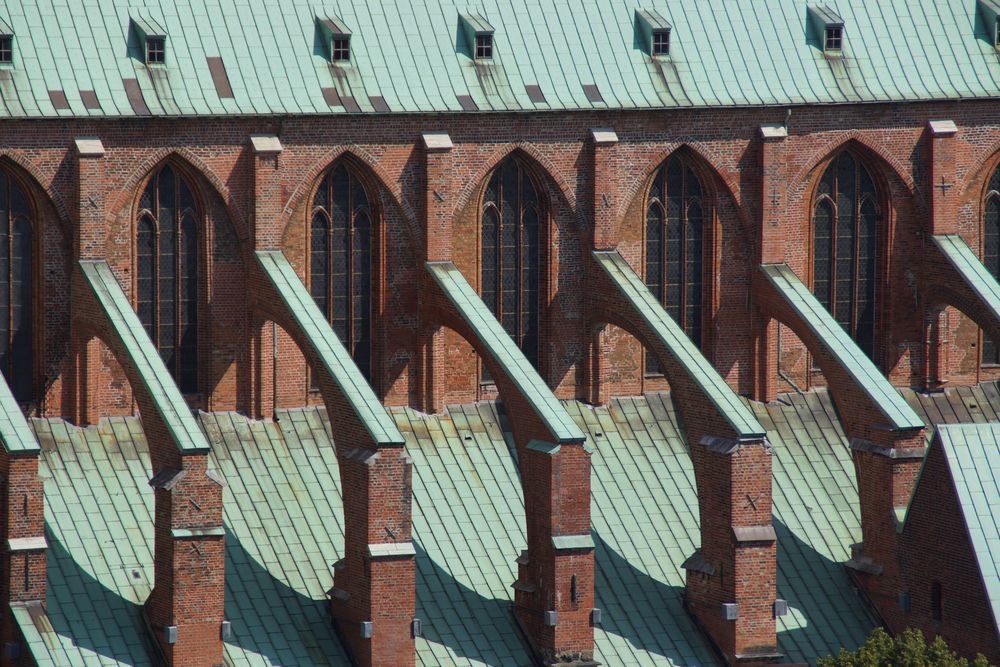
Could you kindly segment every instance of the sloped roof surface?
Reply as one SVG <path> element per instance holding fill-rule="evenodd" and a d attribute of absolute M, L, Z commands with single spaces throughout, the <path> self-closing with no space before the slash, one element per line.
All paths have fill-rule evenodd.
<path fill-rule="evenodd" d="M 227 661 L 237 667 L 296 665 L 345 666 L 349 663 L 325 616 L 325 592 L 334 582 L 330 565 L 343 554 L 342 502 L 330 428 L 322 410 L 306 409 L 282 413 L 280 423 L 254 422 L 227 412 L 201 416 L 212 447 L 212 460 L 229 484 L 224 491 L 227 556 L 226 615 L 233 623 L 233 637 L 226 645 Z M 516 557 L 525 546 L 523 500 L 512 442 L 493 403 L 452 407 L 446 415 L 426 417 L 405 409 L 391 411 L 414 459 L 414 541 L 417 547 L 417 614 L 424 622 L 424 637 L 416 641 L 419 666 L 527 666 L 531 660 L 510 614 Z M 713 653 L 680 605 L 684 579 L 680 564 L 700 543 L 693 471 L 669 396 L 653 395 L 646 398 L 622 399 L 597 410 L 571 401 L 564 407 L 595 444 L 592 506 L 596 553 L 597 605 L 605 615 L 595 632 L 597 659 L 606 665 L 713 665 Z M 137 419 L 113 419 L 83 430 L 54 419 L 33 421 L 43 449 L 50 565 L 48 615 L 38 619 L 22 612 L 17 618 L 40 665 L 150 665 L 138 613 L 152 582 L 152 525 L 147 446 Z M 779 621 L 779 644 L 791 660 L 806 661 L 861 642 L 874 624 L 851 590 L 841 564 L 860 532 L 851 460 L 828 399 L 795 398 L 790 405 L 752 406 L 775 444 L 775 523 L 779 538 L 778 593 L 790 602 L 791 613 Z"/>
<path fill-rule="evenodd" d="M 1000 628 L 1000 423 L 984 424 L 940 425 L 937 430 L 937 440 L 941 443 L 976 559 L 992 609 L 994 622 Z"/>
<path fill-rule="evenodd" d="M 15 38 L 15 66 L 0 69 L 0 116 L 31 117 L 81 116 L 302 114 L 385 111 L 400 112 L 483 111 L 777 105 L 997 97 L 1000 92 L 1000 65 L 975 1 L 899 0 L 838 0 L 828 3 L 845 21 L 843 58 L 827 58 L 808 28 L 805 0 L 766 0 L 722 3 L 711 0 L 580 0 L 570 3 L 547 0 L 480 0 L 473 6 L 453 0 L 345 0 L 329 5 L 303 0 L 21 0 L 0 0 L 0 18 L 11 25 Z M 669 58 L 653 60 L 644 49 L 634 14 L 640 8 L 657 10 L 672 26 Z M 495 27 L 493 60 L 487 64 L 472 61 L 459 24 L 459 12 L 474 11 Z M 315 16 L 335 10 L 351 33 L 351 63 L 331 67 Z M 142 46 L 130 27 L 130 16 L 153 16 L 166 30 L 167 66 L 145 66 Z M 525 87 L 538 85 L 545 101 L 533 102 Z"/>

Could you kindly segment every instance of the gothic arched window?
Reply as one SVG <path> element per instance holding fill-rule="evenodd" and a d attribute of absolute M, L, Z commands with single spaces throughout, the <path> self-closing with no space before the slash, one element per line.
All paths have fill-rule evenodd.
<path fill-rule="evenodd" d="M 372 291 L 373 233 L 372 214 L 367 193 L 362 183 L 344 164 L 338 164 L 328 172 L 316 192 L 313 203 L 310 233 L 310 288 L 313 298 L 365 377 L 370 381 L 372 368 Z"/>
<path fill-rule="evenodd" d="M 1000 280 L 1000 167 L 996 168 L 991 177 L 988 185 L 984 208 L 982 237 L 983 241 L 983 263 L 994 277 Z M 996 343 L 984 333 L 982 348 L 982 364 L 995 365 L 1000 364 L 1000 349 Z"/>
<path fill-rule="evenodd" d="M 0 169 L 0 368 L 16 399 L 22 403 L 30 401 L 33 397 L 34 386 L 32 328 L 33 306 L 33 233 L 30 209 L 24 192 L 12 177 Z"/>
<path fill-rule="evenodd" d="M 537 189 L 528 171 L 518 159 L 509 157 L 489 177 L 483 197 L 481 236 L 481 280 L 483 301 L 536 369 L 539 357 L 540 210 Z M 488 373 L 483 369 L 483 381 L 489 381 Z"/>
<path fill-rule="evenodd" d="M 136 288 L 138 317 L 183 394 L 198 392 L 198 339 L 199 241 L 198 208 L 190 186 L 170 165 L 166 165 L 151 177 L 139 201 L 136 238 Z"/>
<path fill-rule="evenodd" d="M 860 160 L 849 151 L 844 151 L 828 166 L 819 183 L 813 210 L 813 293 L 848 333 L 864 353 L 871 358 L 875 351 L 875 322 L 879 213 L 878 194 L 872 177 Z"/>
<path fill-rule="evenodd" d="M 659 168 L 653 179 L 647 199 L 645 237 L 645 282 L 658 301 L 698 347 L 702 347 L 704 249 L 705 239 L 705 211 L 702 186 L 693 169 L 681 156 L 674 154 Z M 658 375 L 661 371 L 654 357 L 646 354 L 646 373 Z"/>

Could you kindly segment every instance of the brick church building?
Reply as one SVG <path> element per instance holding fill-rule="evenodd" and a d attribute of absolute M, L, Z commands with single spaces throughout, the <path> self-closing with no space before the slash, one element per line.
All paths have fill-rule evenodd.
<path fill-rule="evenodd" d="M 470 4 L 441 0 L 7 0 L 0 3 L 0 648 L 2 667 L 594 666 L 803 664 L 860 644 L 875 626 L 943 636 L 958 653 L 1000 661 L 1000 10 L 998 0 L 762 1 L 680 0 L 485 0 Z"/>

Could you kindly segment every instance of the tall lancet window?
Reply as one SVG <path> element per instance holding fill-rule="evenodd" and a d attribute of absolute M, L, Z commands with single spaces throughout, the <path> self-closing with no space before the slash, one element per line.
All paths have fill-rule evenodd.
<path fill-rule="evenodd" d="M 1000 281 L 1000 165 L 991 176 L 988 186 L 984 205 L 982 238 L 983 250 L 983 262 L 991 274 Z M 982 349 L 982 363 L 989 365 L 1000 365 L 1000 346 L 984 333 Z"/>
<path fill-rule="evenodd" d="M 652 293 L 698 347 L 702 346 L 704 254 L 705 236 L 705 211 L 702 186 L 694 171 L 681 156 L 673 154 L 659 169 L 653 179 L 647 199 L 645 239 L 645 281 Z M 646 374 L 659 374 L 661 370 L 654 357 L 646 354 Z"/>
<path fill-rule="evenodd" d="M 813 208 L 813 291 L 818 300 L 828 309 L 867 356 L 873 357 L 875 349 L 875 322 L 879 212 L 878 194 L 872 177 L 863 164 L 850 151 L 843 151 L 827 168 L 819 184 Z"/>
<path fill-rule="evenodd" d="M 23 403 L 32 401 L 34 386 L 32 328 L 33 306 L 33 223 L 27 198 L 17 182 L 0 169 L 0 368 L 17 401 Z"/>
<path fill-rule="evenodd" d="M 540 209 L 538 195 L 535 185 L 527 170 L 517 158 L 509 157 L 489 177 L 483 197 L 481 233 L 481 272 L 482 298 L 493 314 L 532 364 L 537 368 L 539 356 Z M 489 375 L 484 367 L 482 381 L 490 381 Z"/>
<path fill-rule="evenodd" d="M 366 378 L 371 382 L 372 362 L 372 287 L 373 235 L 372 214 L 368 195 L 361 181 L 344 164 L 338 164 L 328 172 L 316 192 L 313 203 L 310 233 L 310 288 L 312 296 Z"/>
<path fill-rule="evenodd" d="M 198 391 L 199 213 L 191 186 L 169 165 L 165 165 L 150 179 L 139 201 L 136 246 L 136 277 L 137 313 L 147 333 L 156 346 L 162 359 L 183 393 L 192 394 Z"/>

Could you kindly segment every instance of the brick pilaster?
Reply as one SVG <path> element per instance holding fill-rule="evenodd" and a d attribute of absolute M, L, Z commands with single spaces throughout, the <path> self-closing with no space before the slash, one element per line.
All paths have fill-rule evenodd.
<path fill-rule="evenodd" d="M 2 577 L 0 581 L 0 602 L 3 606 L 0 616 L 0 643 L 21 642 L 21 636 L 11 612 L 11 605 L 25 605 L 44 604 L 46 597 L 46 541 L 44 535 L 44 506 L 43 483 L 38 474 L 39 450 L 13 454 L 3 449 L 0 453 L 0 537 L 4 556 L 0 562 Z M 4 650 L 0 655 L 0 665 L 7 666 L 28 663 L 8 658 Z M 22 645 L 20 655 L 27 655 L 27 647 Z"/>
<path fill-rule="evenodd" d="M 251 220 L 251 231 L 255 250 L 265 250 L 280 249 L 282 232 L 277 223 L 283 205 L 280 182 L 280 164 L 279 160 L 283 147 L 277 135 L 252 135 L 249 142 L 252 153 L 253 177 L 253 198 Z"/>
<path fill-rule="evenodd" d="M 780 124 L 766 124 L 759 127 L 761 142 L 761 172 L 759 202 L 757 264 L 785 262 L 785 257 L 787 225 L 782 225 L 786 200 L 788 180 L 786 150 L 787 128 Z M 754 346 L 752 352 L 756 361 L 755 399 L 765 402 L 774 401 L 777 393 L 778 364 L 777 349 L 778 323 L 755 308 L 753 314 Z"/>
<path fill-rule="evenodd" d="M 958 198 L 956 173 L 955 135 L 958 129 L 952 120 L 930 120 L 926 126 L 930 145 L 929 186 L 931 213 L 929 234 L 958 234 Z M 946 322 L 945 313 L 933 303 L 925 303 L 924 313 L 925 341 L 925 388 L 936 389 L 948 382 L 947 358 L 948 332 L 940 325 Z M 933 254 L 934 248 L 927 248 Z"/>
<path fill-rule="evenodd" d="M 592 193 L 593 235 L 593 249 L 600 250 L 616 249 L 618 243 L 616 228 L 616 198 L 613 160 L 615 155 L 618 139 L 616 132 L 609 128 L 591 129 L 591 140 L 593 153 Z"/>
<path fill-rule="evenodd" d="M 424 152 L 425 179 L 424 202 L 425 256 L 426 261 L 443 261 L 452 260 L 451 157 L 452 141 L 447 133 L 423 133 L 422 140 Z M 441 384 L 445 376 L 444 367 L 446 363 L 445 333 L 439 326 L 428 324 L 420 329 L 419 347 L 420 363 L 419 367 L 420 397 L 423 409 L 428 412 L 437 412 L 444 408 L 444 388 Z"/>

